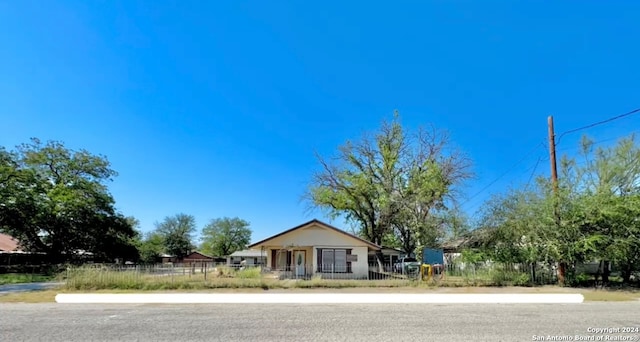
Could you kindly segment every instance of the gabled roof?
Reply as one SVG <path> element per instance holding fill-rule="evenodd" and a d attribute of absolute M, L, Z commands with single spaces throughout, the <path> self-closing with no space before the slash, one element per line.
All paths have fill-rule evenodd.
<path fill-rule="evenodd" d="M 215 258 L 208 255 L 206 255 L 198 251 L 193 251 L 184 257 L 185 259 L 188 258 L 192 258 L 194 256 L 198 255 L 202 257 L 204 257 L 204 259 L 213 259 Z"/>
<path fill-rule="evenodd" d="M 371 242 L 361 238 L 357 236 L 344 231 L 338 228 L 328 224 L 316 219 L 312 220 L 307 222 L 287 230 L 275 235 L 252 244 L 247 247 L 250 249 L 264 243 L 268 241 L 292 232 L 299 229 L 315 224 L 328 229 L 339 233 L 362 242 L 366 244 L 370 247 L 377 250 L 383 248 Z"/>

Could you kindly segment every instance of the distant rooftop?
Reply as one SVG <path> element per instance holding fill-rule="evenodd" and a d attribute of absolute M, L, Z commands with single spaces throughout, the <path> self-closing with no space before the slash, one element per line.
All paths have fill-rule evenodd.
<path fill-rule="evenodd" d="M 0 234 L 0 252 L 17 252 L 21 251 L 19 247 L 19 241 L 13 237 L 9 235 L 1 233 Z"/>
<path fill-rule="evenodd" d="M 260 250 L 256 250 L 249 249 L 247 250 L 236 251 L 229 256 L 233 257 L 266 257 L 267 255 L 266 251 L 261 252 Z"/>

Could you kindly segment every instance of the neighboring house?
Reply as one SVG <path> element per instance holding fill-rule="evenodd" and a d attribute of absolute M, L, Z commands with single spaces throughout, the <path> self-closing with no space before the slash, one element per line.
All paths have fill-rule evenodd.
<path fill-rule="evenodd" d="M 237 251 L 231 254 L 227 258 L 227 265 L 231 266 L 236 265 L 240 265 L 243 261 L 246 266 L 257 265 L 267 265 L 267 252 L 259 249 L 249 249 L 245 250 Z"/>
<path fill-rule="evenodd" d="M 189 254 L 178 261 L 179 263 L 190 264 L 197 263 L 195 264 L 209 263 L 220 262 L 224 262 L 225 260 L 224 258 L 220 258 L 209 256 L 197 251 L 194 251 Z"/>
<path fill-rule="evenodd" d="M 209 256 L 197 251 L 194 251 L 189 254 L 181 258 L 172 255 L 166 254 L 161 254 L 159 257 L 159 261 L 164 264 L 168 264 L 173 263 L 179 264 L 186 263 L 184 264 L 199 263 L 212 263 L 225 262 L 226 260 L 225 258 L 215 257 Z"/>
<path fill-rule="evenodd" d="M 405 253 L 401 250 L 396 248 L 386 246 L 382 246 L 380 251 L 382 254 L 382 261 L 385 272 L 391 272 L 393 264 L 397 262 Z M 372 271 L 378 270 L 378 261 L 376 257 L 375 252 L 370 252 L 368 259 L 369 266 Z"/>
<path fill-rule="evenodd" d="M 13 237 L 9 235 L 1 233 L 0 234 L 0 253 L 24 253 L 20 247 L 19 245 L 19 241 Z"/>
<path fill-rule="evenodd" d="M 248 246 L 249 249 L 259 249 L 266 253 L 267 266 L 276 271 L 283 272 L 295 277 L 306 277 L 314 275 L 327 276 L 333 278 L 356 278 L 369 279 L 368 255 L 372 252 L 380 251 L 381 247 L 373 243 L 360 238 L 321 221 L 315 219 Z"/>
<path fill-rule="evenodd" d="M 170 263 L 175 263 L 177 259 L 175 258 L 177 257 L 167 254 L 161 254 L 159 257 L 161 263 L 165 264 Z"/>
<path fill-rule="evenodd" d="M 7 234 L 0 233 L 0 265 L 6 266 L 11 265 L 38 265 L 48 263 L 47 258 L 45 253 L 36 253 L 25 251 L 20 245 L 19 240 Z"/>

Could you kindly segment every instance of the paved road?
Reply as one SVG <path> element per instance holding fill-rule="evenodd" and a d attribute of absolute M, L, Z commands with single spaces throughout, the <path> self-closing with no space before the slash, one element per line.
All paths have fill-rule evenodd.
<path fill-rule="evenodd" d="M 14 284 L 0 285 L 0 295 L 11 293 L 22 292 L 34 291 L 45 290 L 55 288 L 60 286 L 65 283 L 53 282 L 40 282 L 38 283 L 26 283 Z"/>
<path fill-rule="evenodd" d="M 627 303 L 588 303 L 572 305 L 326 305 L 83 305 L 61 304 L 0 304 L 0 339 L 6 341 L 264 341 L 444 341 L 534 341 L 533 336 L 590 335 L 588 328 L 595 327 L 603 328 L 629 326 L 640 327 L 640 302 Z M 629 336 L 633 334 L 609 334 Z"/>

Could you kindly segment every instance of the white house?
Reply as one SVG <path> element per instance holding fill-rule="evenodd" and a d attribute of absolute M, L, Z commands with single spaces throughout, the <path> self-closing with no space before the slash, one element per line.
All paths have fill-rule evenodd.
<path fill-rule="evenodd" d="M 267 265 L 272 271 L 279 272 L 292 277 L 307 277 L 320 274 L 323 278 L 369 279 L 368 256 L 371 251 L 380 251 L 381 247 L 321 221 L 315 219 L 250 245 L 249 249 L 258 249 L 265 252 L 267 257 Z"/>
<path fill-rule="evenodd" d="M 227 260 L 227 264 L 231 266 L 236 265 L 240 265 L 243 261 L 246 266 L 258 265 L 262 265 L 266 264 L 267 254 L 266 252 L 259 249 L 249 249 L 245 250 L 237 251 L 228 256 Z"/>

